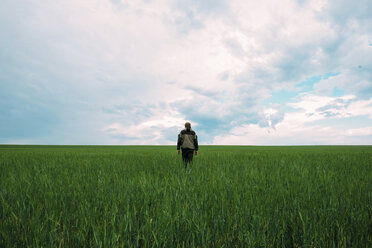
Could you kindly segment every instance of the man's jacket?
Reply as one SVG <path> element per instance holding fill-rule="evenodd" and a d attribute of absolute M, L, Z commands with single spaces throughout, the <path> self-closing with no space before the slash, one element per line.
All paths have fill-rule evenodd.
<path fill-rule="evenodd" d="M 191 129 L 189 130 L 186 129 L 182 130 L 178 136 L 177 149 L 178 150 L 180 150 L 180 148 L 185 149 L 185 148 L 198 150 L 198 142 L 196 133 Z"/>

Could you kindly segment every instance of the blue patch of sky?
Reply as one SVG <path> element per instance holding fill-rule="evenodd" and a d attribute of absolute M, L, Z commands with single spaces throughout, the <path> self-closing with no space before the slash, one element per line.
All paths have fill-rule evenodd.
<path fill-rule="evenodd" d="M 345 93 L 345 92 L 337 87 L 334 87 L 334 88 L 331 95 L 333 97 L 339 97 L 344 95 Z"/>
<path fill-rule="evenodd" d="M 295 110 L 285 104 L 293 101 L 298 97 L 300 93 L 310 92 L 314 90 L 314 85 L 322 80 L 328 79 L 328 78 L 339 75 L 341 73 L 327 73 L 327 74 L 315 76 L 309 78 L 303 81 L 296 85 L 294 90 L 288 90 L 284 89 L 277 91 L 272 92 L 271 97 L 266 99 L 262 102 L 265 106 L 269 106 L 271 104 L 280 104 L 285 112 L 290 112 Z M 335 86 L 331 96 L 338 97 L 344 95 L 344 91 Z"/>
<path fill-rule="evenodd" d="M 304 92 L 308 92 L 313 90 L 314 86 L 314 84 L 320 82 L 322 78 L 322 76 L 314 76 L 310 78 L 302 82 L 301 82 L 295 86 L 299 91 Z"/>
<path fill-rule="evenodd" d="M 328 78 L 339 75 L 341 73 L 328 73 L 324 75 L 322 75 L 314 76 L 302 82 L 301 82 L 295 86 L 300 92 L 309 92 L 313 90 L 314 89 L 314 85 L 322 80 L 328 79 Z"/>

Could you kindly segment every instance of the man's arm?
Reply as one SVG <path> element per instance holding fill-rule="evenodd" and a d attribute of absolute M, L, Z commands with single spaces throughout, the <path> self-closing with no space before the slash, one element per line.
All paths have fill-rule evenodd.
<path fill-rule="evenodd" d="M 195 151 L 195 155 L 197 155 L 198 151 L 198 143 L 197 136 L 195 133 L 194 143 Z"/>
<path fill-rule="evenodd" d="M 180 133 L 178 136 L 177 146 L 178 154 L 180 153 L 180 148 L 182 144 L 182 139 Z"/>

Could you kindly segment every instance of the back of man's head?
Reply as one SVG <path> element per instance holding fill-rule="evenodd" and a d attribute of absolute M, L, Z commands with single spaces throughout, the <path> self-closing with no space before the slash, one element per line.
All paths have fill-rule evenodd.
<path fill-rule="evenodd" d="M 185 128 L 188 130 L 192 129 L 191 128 L 191 123 L 190 122 L 186 122 L 185 124 Z"/>

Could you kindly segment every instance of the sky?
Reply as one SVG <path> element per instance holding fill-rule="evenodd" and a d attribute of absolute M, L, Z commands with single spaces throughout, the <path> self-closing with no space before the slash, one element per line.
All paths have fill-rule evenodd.
<path fill-rule="evenodd" d="M 50 1 L 28 0 L 3 0 L 0 9 L 0 144 L 113 145 L 175 145 L 178 134 L 187 120 L 198 134 L 199 144 L 224 145 L 372 145 L 372 0 L 326 0 L 202 0 L 60 0 Z"/>

